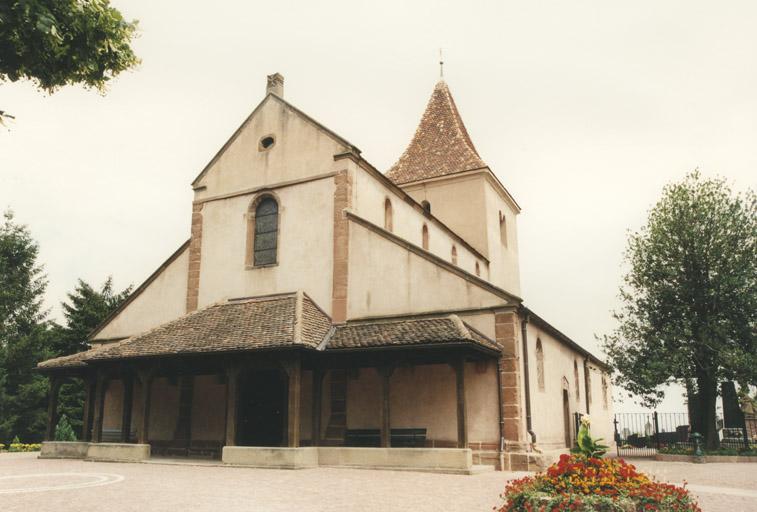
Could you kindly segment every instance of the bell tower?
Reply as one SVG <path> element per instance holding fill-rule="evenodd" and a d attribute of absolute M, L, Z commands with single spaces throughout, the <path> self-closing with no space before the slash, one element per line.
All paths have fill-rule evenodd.
<path fill-rule="evenodd" d="M 385 175 L 402 188 L 419 203 L 427 204 L 432 213 L 489 259 L 489 281 L 515 295 L 520 295 L 517 226 L 517 216 L 520 212 L 520 207 L 479 155 L 466 129 L 446 82 L 441 78 L 436 85 L 412 140 L 399 159 Z"/>

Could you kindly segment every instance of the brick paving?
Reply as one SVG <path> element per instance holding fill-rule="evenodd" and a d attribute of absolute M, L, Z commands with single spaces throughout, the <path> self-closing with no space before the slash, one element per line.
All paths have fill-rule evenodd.
<path fill-rule="evenodd" d="M 296 510 L 300 512 L 339 511 L 488 511 L 499 502 L 497 497 L 507 479 L 521 474 L 491 472 L 473 476 L 465 476 L 423 473 L 322 468 L 294 471 L 183 465 L 101 463 L 70 460 L 38 460 L 35 454 L 1 454 L 0 459 L 0 510 L 26 512 L 98 510 L 146 512 L 172 510 L 227 512 L 240 511 L 273 512 Z M 662 463 L 650 461 L 632 461 L 660 479 L 678 483 L 686 479 L 698 495 L 704 512 L 757 512 L 757 468 L 750 464 L 710 464 Z M 54 486 L 66 486 L 62 489 L 41 490 Z"/>

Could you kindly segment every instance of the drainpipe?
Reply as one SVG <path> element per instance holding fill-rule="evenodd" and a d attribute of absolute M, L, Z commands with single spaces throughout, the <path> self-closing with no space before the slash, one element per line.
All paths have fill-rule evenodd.
<path fill-rule="evenodd" d="M 591 391 L 590 387 L 589 364 L 589 358 L 587 355 L 584 360 L 584 380 L 585 390 L 586 410 L 586 414 L 590 416 L 590 395 Z"/>
<path fill-rule="evenodd" d="M 521 324 L 522 349 L 523 355 L 525 403 L 526 413 L 526 421 L 527 431 L 531 438 L 532 445 L 536 445 L 536 435 L 532 428 L 531 405 L 529 367 L 528 350 L 527 335 L 528 312 L 522 313 Z"/>

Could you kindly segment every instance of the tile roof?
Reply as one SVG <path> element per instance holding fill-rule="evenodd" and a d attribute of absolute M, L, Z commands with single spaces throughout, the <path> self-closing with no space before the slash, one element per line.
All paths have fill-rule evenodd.
<path fill-rule="evenodd" d="M 304 293 L 229 301 L 209 306 L 136 336 L 117 342 L 99 346 L 87 351 L 38 363 L 40 369 L 82 368 L 90 362 L 161 356 L 249 351 L 259 349 L 297 346 L 328 351 L 332 350 L 417 345 L 438 345 L 446 343 L 473 343 L 495 351 L 501 350 L 496 343 L 460 320 L 456 315 L 433 318 L 410 318 L 394 320 L 363 321 L 332 326 L 331 319 Z"/>
<path fill-rule="evenodd" d="M 436 85 L 412 140 L 400 158 L 385 175 L 397 184 L 401 184 L 487 167 L 477 152 L 464 125 L 448 87 L 441 79 Z"/>
<path fill-rule="evenodd" d="M 174 320 L 144 333 L 116 343 L 94 348 L 88 351 L 39 363 L 38 368 L 72 367 L 81 366 L 89 361 L 121 359 L 186 354 L 233 352 L 267 348 L 277 348 L 299 345 L 315 349 L 331 328 L 331 322 L 328 316 L 318 308 L 308 296 L 300 293 L 229 301 L 212 305 Z"/>
<path fill-rule="evenodd" d="M 412 318 L 400 320 L 363 321 L 353 324 L 349 323 L 337 326 L 334 333 L 328 342 L 327 350 L 339 349 L 436 344 L 470 342 L 495 350 L 501 350 L 498 344 L 464 322 L 455 314 L 442 317 L 430 318 Z"/>

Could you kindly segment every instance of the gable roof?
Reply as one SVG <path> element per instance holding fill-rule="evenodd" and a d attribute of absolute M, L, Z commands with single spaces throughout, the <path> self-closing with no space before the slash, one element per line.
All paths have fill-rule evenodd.
<path fill-rule="evenodd" d="M 446 82 L 440 80 L 436 85 L 412 140 L 399 159 L 386 174 L 394 183 L 401 184 L 488 167 L 480 157 L 465 127 Z"/>
<path fill-rule="evenodd" d="M 201 179 L 205 176 L 212 166 L 235 140 L 264 104 L 270 101 L 277 101 L 302 118 L 307 122 L 311 124 L 328 135 L 337 142 L 345 147 L 348 152 L 353 152 L 359 155 L 361 151 L 359 148 L 314 119 L 276 94 L 268 93 L 265 97 L 253 110 L 218 151 L 191 183 L 192 187 L 196 187 Z"/>
<path fill-rule="evenodd" d="M 311 299 L 302 293 L 235 300 L 209 306 L 93 354 L 90 359 L 96 360 L 216 352 L 232 352 L 262 348 L 278 348 L 299 345 L 315 348 L 331 327 L 331 320 L 312 303 Z"/>

